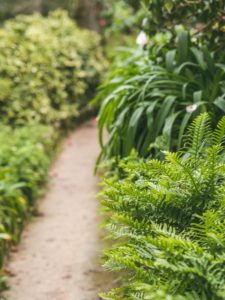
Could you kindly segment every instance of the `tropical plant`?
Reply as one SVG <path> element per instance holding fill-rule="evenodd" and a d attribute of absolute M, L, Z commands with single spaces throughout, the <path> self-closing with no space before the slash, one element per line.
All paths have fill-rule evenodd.
<path fill-rule="evenodd" d="M 79 29 L 64 11 L 54 11 L 46 18 L 39 15 L 25 16 L 17 16 L 16 18 L 6 22 L 4 27 L 0 29 L 0 118 L 3 123 L 15 125 L 21 124 L 25 124 L 29 121 L 37 121 L 43 123 L 52 124 L 56 126 L 69 126 L 87 103 L 93 92 L 94 88 L 99 84 L 102 73 L 105 67 L 105 61 L 100 44 L 100 38 L 96 33 Z"/>
<path fill-rule="evenodd" d="M 99 113 L 99 138 L 102 149 L 100 159 L 116 156 L 128 156 L 134 147 L 141 156 L 160 155 L 159 149 L 174 150 L 180 147 L 184 130 L 193 118 L 201 112 L 209 111 L 215 122 L 225 113 L 225 92 L 224 88 L 225 74 L 224 55 L 218 56 L 203 46 L 199 46 L 190 40 L 188 32 L 180 31 L 175 49 L 165 49 L 148 51 L 140 51 L 115 68 L 111 73 L 108 79 L 102 86 L 96 101 L 102 101 L 101 109 Z M 109 133 L 106 143 L 103 140 L 104 127 Z"/>
<path fill-rule="evenodd" d="M 165 161 L 140 159 L 135 154 L 122 160 L 119 165 L 119 175 L 105 181 L 105 187 L 103 193 L 103 206 L 109 217 L 106 225 L 111 234 L 117 242 L 113 247 L 105 252 L 105 268 L 114 271 L 123 271 L 124 285 L 102 296 L 103 299 L 141 299 L 204 300 L 218 300 L 225 299 L 225 275 L 224 270 L 225 258 L 224 254 L 225 248 L 224 232 L 225 228 L 225 167 L 224 158 L 225 126 L 225 116 L 220 120 L 215 130 L 211 129 L 210 117 L 207 113 L 203 113 L 194 120 L 185 137 L 185 142 L 183 150 L 177 153 L 165 152 Z"/>

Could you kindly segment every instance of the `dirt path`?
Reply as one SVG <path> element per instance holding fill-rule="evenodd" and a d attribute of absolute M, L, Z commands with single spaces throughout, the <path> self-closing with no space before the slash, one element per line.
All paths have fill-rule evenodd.
<path fill-rule="evenodd" d="M 64 149 L 51 171 L 53 179 L 46 197 L 40 203 L 40 212 L 44 214 L 32 222 L 25 231 L 17 252 L 12 254 L 8 268 L 13 275 L 9 280 L 10 290 L 5 295 L 7 300 L 99 300 L 97 294 L 101 288 L 93 279 L 93 273 L 100 272 L 96 266 L 96 261 L 100 253 L 98 230 L 98 203 L 95 198 L 97 189 L 97 180 L 93 175 L 93 169 L 96 157 L 99 151 L 97 139 L 97 129 L 92 120 L 76 130 L 65 142 Z"/>

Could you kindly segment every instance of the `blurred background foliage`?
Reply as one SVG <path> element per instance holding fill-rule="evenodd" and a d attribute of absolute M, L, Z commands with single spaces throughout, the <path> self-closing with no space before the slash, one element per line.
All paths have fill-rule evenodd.
<path fill-rule="evenodd" d="M 141 1 L 127 0 L 54 0 L 7 0 L 9 1 L 0 0 L 0 23 L 7 19 L 15 16 L 18 14 L 30 14 L 34 12 L 38 12 L 46 16 L 50 11 L 61 8 L 69 12 L 70 17 L 76 19 L 79 25 L 99 31 L 106 32 L 107 37 L 112 34 L 124 32 L 129 33 L 137 28 L 138 24 L 141 24 L 141 19 L 143 15 L 141 8 Z"/>
<path fill-rule="evenodd" d="M 64 1 L 56 0 L 51 1 L 41 0 L 31 0 L 33 1 L 25 0 L 0 0 L 0 17 L 1 21 L 14 16 L 18 14 L 24 14 L 36 12 L 40 12 L 44 14 L 46 14 L 51 10 L 57 9 L 58 8 L 62 8 L 66 9 L 73 15 L 75 14 L 75 10 L 77 3 L 78 0 L 62 0 Z"/>
<path fill-rule="evenodd" d="M 225 113 L 225 92 L 224 88 L 225 74 L 224 38 L 225 26 L 225 2 L 220 0 L 209 0 L 205 1 L 195 0 L 149 0 L 137 1 L 137 6 L 124 0 L 123 5 L 129 5 L 130 15 L 132 21 L 131 29 L 127 31 L 119 27 L 119 22 L 113 22 L 113 26 L 105 31 L 109 30 L 111 38 L 114 32 L 123 32 L 123 42 L 125 36 L 129 36 L 131 43 L 129 49 L 124 49 L 123 56 L 115 54 L 114 64 L 110 75 L 101 88 L 101 92 L 98 96 L 99 103 L 103 101 L 99 115 L 100 141 L 102 145 L 102 158 L 117 156 L 127 156 L 134 147 L 140 155 L 145 156 L 152 155 L 157 157 L 161 155 L 161 150 L 173 150 L 180 147 L 184 131 L 190 122 L 201 112 L 209 111 L 212 115 L 215 122 Z M 101 134 L 107 128 L 109 135 L 107 142 L 103 141 Z M 128 22 L 128 17 L 123 17 L 113 9 L 115 14 L 114 19 L 125 18 L 124 24 Z M 114 5 L 118 9 L 118 1 L 113 1 Z M 139 47 L 135 46 L 134 37 L 137 37 L 136 41 Z M 119 38 L 116 42 L 124 46 Z M 110 8 L 110 0 L 105 0 L 108 4 Z"/>
<path fill-rule="evenodd" d="M 48 18 L 38 15 L 18 16 L 6 22 L 4 27 L 0 29 L 0 111 L 1 123 L 20 125 L 32 120 L 49 124 L 60 125 L 66 126 L 71 118 L 77 117 L 79 111 L 85 107 L 95 88 L 99 83 L 106 64 L 100 45 L 100 38 L 97 33 L 79 29 L 64 11 L 59 10 L 49 13 Z"/>
<path fill-rule="evenodd" d="M 76 19 L 81 26 L 93 29 L 97 31 L 99 30 L 99 28 L 97 20 L 96 15 L 93 11 L 97 13 L 96 8 L 98 4 L 99 0 L 51 0 L 53 1 L 45 0 L 10 0 L 6 1 L 4 0 L 0 0 L 0 23 L 7 19 L 15 16 L 19 14 L 30 14 L 36 12 L 38 12 L 44 15 L 48 15 L 49 12 L 60 8 L 68 11 L 70 16 L 71 17 Z"/>

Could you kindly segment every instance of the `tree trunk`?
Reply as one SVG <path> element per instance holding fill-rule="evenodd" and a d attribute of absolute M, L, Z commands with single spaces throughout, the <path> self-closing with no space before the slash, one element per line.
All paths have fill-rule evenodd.
<path fill-rule="evenodd" d="M 84 27 L 98 32 L 101 30 L 100 29 L 97 18 L 97 14 L 98 0 L 78 0 L 77 8 L 76 13 L 76 19 L 78 23 L 81 27 Z"/>

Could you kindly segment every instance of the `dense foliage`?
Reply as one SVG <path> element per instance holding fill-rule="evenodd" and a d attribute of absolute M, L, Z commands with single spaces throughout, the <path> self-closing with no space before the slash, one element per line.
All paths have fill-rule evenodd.
<path fill-rule="evenodd" d="M 196 36 L 197 37 L 205 42 L 206 41 L 211 48 L 219 48 L 224 44 L 225 12 L 225 4 L 223 0 L 198 0 L 194 1 L 184 0 L 145 0 L 144 2 L 148 8 L 149 12 L 145 21 L 145 27 L 151 35 L 156 33 L 160 29 L 164 31 L 169 30 L 173 32 L 175 27 L 180 23 L 188 29 L 191 28 Z"/>
<path fill-rule="evenodd" d="M 160 156 L 160 149 L 171 150 L 179 149 L 184 130 L 197 114 L 204 111 L 208 111 L 212 114 L 215 124 L 225 111 L 224 89 L 225 71 L 225 59 L 222 47 L 223 31 L 223 22 L 224 4 L 220 1 L 209 1 L 194 1 L 193 5 L 186 1 L 172 1 L 143 1 L 149 10 L 142 24 L 143 30 L 137 38 L 137 43 L 141 46 L 141 50 L 127 52 L 127 61 L 117 62 L 107 80 L 102 86 L 97 99 L 102 103 L 99 118 L 100 143 L 102 148 L 100 159 L 105 159 L 115 156 L 127 156 L 134 147 L 141 156 Z M 107 140 L 103 142 L 103 132 L 106 127 L 109 134 Z M 205 24 L 209 16 L 211 25 Z"/>
<path fill-rule="evenodd" d="M 35 199 L 39 196 L 47 177 L 48 170 L 52 156 L 55 150 L 56 143 L 58 139 L 58 135 L 53 128 L 42 125 L 33 124 L 28 127 L 23 127 L 13 130 L 11 128 L 1 126 L 0 135 L 0 216 L 1 223 L 0 230 L 0 267 L 2 270 L 4 258 L 10 245 L 15 244 L 18 240 L 24 225 L 24 220 L 28 217 L 32 210 Z M 0 290 L 4 282 L 4 278 L 0 277 Z"/>
<path fill-rule="evenodd" d="M 194 299 L 207 299 L 214 300 L 225 299 L 225 279 L 224 266 L 225 260 L 224 253 L 225 247 L 224 232 L 225 228 L 224 217 L 225 168 L 224 157 L 225 118 L 223 117 L 213 132 L 211 129 L 209 115 L 205 113 L 195 119 L 186 136 L 185 146 L 182 152 L 175 153 L 165 152 L 165 161 L 140 159 L 134 155 L 122 161 L 119 166 L 119 174 L 112 179 L 106 181 L 103 196 L 103 205 L 110 216 L 107 227 L 117 242 L 111 249 L 105 252 L 105 267 L 111 270 L 118 271 L 124 270 L 123 276 L 126 280 L 123 286 L 102 297 L 106 299 Z"/>
<path fill-rule="evenodd" d="M 215 122 L 225 111 L 224 89 L 225 73 L 224 54 L 218 57 L 203 47 L 191 42 L 187 32 L 183 31 L 178 34 L 176 49 L 169 50 L 164 54 L 159 55 L 157 61 L 151 58 L 151 54 L 141 52 L 132 59 L 128 58 L 127 64 L 123 63 L 112 72 L 108 80 L 102 87 L 102 91 L 97 97 L 103 100 L 99 116 L 100 141 L 102 148 L 102 157 L 127 156 L 134 147 L 142 157 L 152 154 L 159 155 L 158 148 L 167 150 L 176 148 L 180 146 L 184 130 L 189 122 L 201 111 L 210 111 Z M 110 133 L 106 143 L 103 143 L 103 133 L 105 126 Z"/>
<path fill-rule="evenodd" d="M 70 20 L 65 12 L 59 11 L 55 11 L 46 18 L 39 15 L 25 16 L 17 16 L 16 18 L 6 22 L 4 27 L 0 31 L 0 117 L 2 122 L 8 124 L 24 124 L 29 121 L 37 121 L 58 126 L 63 125 L 69 125 L 71 121 L 79 114 L 79 110 L 86 105 L 95 87 L 99 84 L 101 75 L 105 67 L 105 62 L 100 45 L 100 37 L 95 33 L 80 29 Z"/>
<path fill-rule="evenodd" d="M 106 218 L 106 226 L 115 242 L 111 248 L 105 251 L 104 266 L 111 271 L 117 271 L 121 281 L 118 288 L 101 295 L 103 299 L 168 300 L 225 300 L 225 256 L 224 223 L 225 171 L 224 147 L 225 139 L 225 60 L 223 47 L 224 43 L 225 9 L 224 1 L 142 0 L 148 11 L 142 23 L 142 29 L 136 40 L 140 49 L 129 49 L 121 62 L 117 60 L 107 80 L 102 86 L 96 101 L 100 101 L 101 107 L 99 114 L 99 138 L 102 149 L 98 162 L 106 160 L 106 178 L 102 194 L 103 199 L 102 203 Z M 104 134 L 107 128 L 108 135 Z"/>
<path fill-rule="evenodd" d="M 139 25 L 144 16 L 144 12 L 141 8 L 139 1 L 135 1 L 113 0 L 103 0 L 101 3 L 101 10 L 99 16 L 100 20 L 100 24 L 104 29 L 104 34 L 107 39 L 109 39 L 113 36 L 120 39 L 125 37 L 121 34 L 122 32 L 128 35 L 134 33 L 139 27 Z"/>

